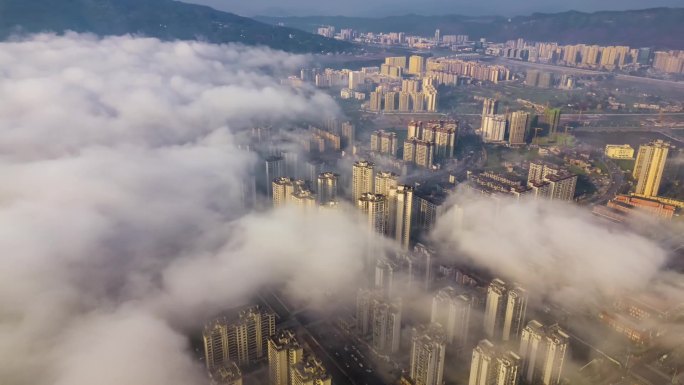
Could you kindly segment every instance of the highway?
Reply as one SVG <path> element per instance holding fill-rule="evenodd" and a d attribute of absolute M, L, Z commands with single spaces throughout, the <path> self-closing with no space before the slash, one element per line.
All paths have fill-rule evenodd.
<path fill-rule="evenodd" d="M 333 378 L 333 384 L 364 385 L 382 385 L 386 383 L 376 372 L 362 354 L 354 341 L 345 336 L 334 327 L 329 319 L 323 318 L 321 321 L 321 315 L 311 313 L 305 309 L 300 309 L 293 311 L 274 289 L 263 289 L 260 294 L 261 300 L 274 311 L 278 314 L 279 320 L 278 328 L 289 328 L 304 332 L 302 338 L 311 349 L 315 356 L 322 360 L 324 365 Z"/>
<path fill-rule="evenodd" d="M 642 77 L 622 74 L 615 74 L 610 72 L 572 67 L 568 67 L 559 65 L 527 62 L 497 57 L 496 61 L 504 64 L 535 68 L 537 69 L 558 71 L 566 73 L 571 73 L 583 75 L 608 75 L 615 76 L 616 79 L 634 82 L 649 83 L 657 85 L 670 86 L 684 89 L 684 82 Z"/>

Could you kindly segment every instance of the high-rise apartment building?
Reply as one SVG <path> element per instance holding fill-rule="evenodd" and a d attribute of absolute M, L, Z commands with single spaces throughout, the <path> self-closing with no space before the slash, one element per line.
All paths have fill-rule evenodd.
<path fill-rule="evenodd" d="M 438 109 L 438 92 L 436 88 L 433 84 L 428 84 L 423 86 L 423 92 L 422 92 L 424 96 L 425 110 L 429 112 L 436 112 Z"/>
<path fill-rule="evenodd" d="M 398 176 L 392 172 L 386 171 L 381 171 L 376 174 L 375 181 L 375 188 L 374 190 L 375 194 L 383 194 L 387 199 L 386 235 L 390 236 L 394 236 L 396 209 L 396 203 L 392 201 L 392 197 L 390 195 L 392 190 L 396 189 L 398 185 Z"/>
<path fill-rule="evenodd" d="M 505 282 L 499 279 L 494 279 L 488 287 L 486 305 L 484 317 L 484 331 L 487 337 L 494 339 L 500 338 L 503 328 L 503 321 L 505 316 L 507 291 Z"/>
<path fill-rule="evenodd" d="M 438 324 L 430 324 L 430 326 L 418 328 L 413 330 L 412 343 L 410 359 L 410 369 L 409 376 L 415 385 L 441 385 L 443 381 L 444 364 L 446 347 L 446 338 L 442 327 Z"/>
<path fill-rule="evenodd" d="M 292 383 L 290 377 L 291 368 L 296 364 L 302 361 L 303 357 L 303 349 L 292 330 L 281 330 L 268 339 L 269 382 L 270 385 L 289 385 Z"/>
<path fill-rule="evenodd" d="M 397 277 L 399 266 L 394 260 L 387 258 L 378 258 L 375 268 L 375 289 L 379 291 L 384 297 L 391 297 L 394 293 L 396 284 L 400 279 Z"/>
<path fill-rule="evenodd" d="M 372 316 L 372 341 L 374 349 L 379 352 L 390 353 L 396 353 L 399 349 L 401 329 L 402 304 L 400 299 L 382 299 L 376 298 L 373 303 Z"/>
<path fill-rule="evenodd" d="M 362 160 L 355 163 L 352 167 L 352 199 L 354 203 L 357 203 L 363 193 L 369 193 L 374 191 L 374 164 L 364 160 Z"/>
<path fill-rule="evenodd" d="M 374 231 L 380 234 L 385 234 L 386 230 L 388 213 L 388 206 L 387 197 L 381 194 L 363 193 L 357 202 L 357 206 L 364 216 L 370 230 Z"/>
<path fill-rule="evenodd" d="M 331 172 L 326 172 L 318 175 L 317 180 L 317 188 L 318 204 L 325 204 L 329 202 L 333 202 L 337 201 L 338 194 L 338 190 L 337 186 L 339 177 L 340 176 L 336 174 Z"/>
<path fill-rule="evenodd" d="M 509 144 L 514 145 L 520 145 L 525 144 L 525 140 L 528 127 L 530 123 L 530 114 L 526 112 L 522 111 L 516 111 L 511 114 L 509 126 Z"/>
<path fill-rule="evenodd" d="M 356 301 L 356 330 L 358 334 L 364 336 L 369 334 L 371 330 L 372 312 L 373 302 L 377 295 L 374 291 L 366 289 L 358 289 Z"/>
<path fill-rule="evenodd" d="M 454 120 L 446 121 L 430 121 L 426 122 L 416 121 L 411 121 L 408 126 L 408 140 L 417 139 L 432 143 L 434 147 L 434 151 L 433 155 L 435 160 L 443 160 L 449 158 L 453 158 L 456 144 L 456 140 L 458 129 L 458 122 Z"/>
<path fill-rule="evenodd" d="M 527 185 L 531 188 L 535 197 L 557 200 L 569 201 L 573 200 L 575 195 L 578 176 L 563 170 L 559 166 L 542 162 L 530 162 L 530 166 L 528 174 L 528 181 Z"/>
<path fill-rule="evenodd" d="M 274 208 L 281 207 L 294 202 L 294 195 L 299 193 L 305 190 L 305 183 L 301 180 L 296 180 L 286 177 L 280 177 L 272 181 L 272 200 Z"/>
<path fill-rule="evenodd" d="M 292 385 L 332 385 L 332 378 L 323 365 L 321 360 L 313 356 L 309 355 L 292 367 L 290 376 Z"/>
<path fill-rule="evenodd" d="M 371 151 L 376 152 L 380 154 L 396 157 L 398 144 L 397 137 L 396 133 L 392 132 L 388 132 L 383 130 L 374 131 L 371 135 Z"/>
<path fill-rule="evenodd" d="M 398 183 L 398 175 L 388 171 L 380 171 L 375 175 L 375 180 L 374 193 L 389 196 L 390 190 L 397 187 Z"/>
<path fill-rule="evenodd" d="M 399 102 L 398 111 L 401 112 L 410 112 L 411 110 L 411 94 L 403 91 L 399 93 Z"/>
<path fill-rule="evenodd" d="M 414 112 L 424 112 L 425 110 L 425 95 L 421 92 L 412 92 L 414 93 L 410 93 L 410 98 L 412 107 Z"/>
<path fill-rule="evenodd" d="M 422 56 L 416 55 L 412 55 L 409 59 L 409 64 L 408 73 L 410 74 L 417 75 L 421 75 L 425 70 L 425 58 Z"/>
<path fill-rule="evenodd" d="M 261 185 L 262 187 L 265 186 L 267 193 L 270 197 L 272 193 L 271 185 L 274 179 L 286 176 L 286 170 L 285 159 L 281 156 L 270 156 L 265 159 L 264 163 L 265 179 L 265 185 Z"/>
<path fill-rule="evenodd" d="M 453 158 L 456 145 L 457 127 L 456 122 L 448 122 L 444 126 L 434 129 L 434 135 L 433 140 L 435 147 L 435 159 L 440 160 L 451 158 Z"/>
<path fill-rule="evenodd" d="M 350 71 L 349 74 L 349 81 L 348 88 L 352 90 L 359 90 L 363 85 L 365 81 L 365 75 L 363 72 L 359 71 Z"/>
<path fill-rule="evenodd" d="M 562 373 L 569 339 L 569 335 L 561 329 L 557 324 L 549 327 L 544 327 L 540 322 L 533 320 L 528 323 L 521 333 L 520 354 L 522 360 L 521 377 L 529 384 L 560 385 Z"/>
<path fill-rule="evenodd" d="M 560 167 L 556 165 L 538 161 L 536 162 L 530 162 L 528 174 L 528 183 L 542 183 L 548 175 L 559 175 L 562 171 Z"/>
<path fill-rule="evenodd" d="M 544 121 L 548 128 L 548 133 L 551 134 L 557 133 L 560 126 L 561 112 L 560 108 L 547 108 L 544 113 Z"/>
<path fill-rule="evenodd" d="M 299 191 L 292 194 L 290 201 L 294 207 L 297 207 L 303 210 L 312 210 L 317 208 L 317 200 L 315 195 L 311 191 L 306 189 L 303 189 Z"/>
<path fill-rule="evenodd" d="M 215 369 L 210 372 L 211 385 L 243 385 L 242 377 L 242 373 L 237 365 L 233 362 L 230 362 L 226 365 L 222 366 Z"/>
<path fill-rule="evenodd" d="M 484 142 L 503 142 L 505 139 L 505 135 L 508 121 L 504 115 L 489 115 L 483 117 L 482 122 L 482 126 L 481 130 L 482 138 Z"/>
<path fill-rule="evenodd" d="M 484 98 L 483 103 L 483 107 L 482 116 L 494 115 L 497 114 L 498 106 L 498 100 L 491 98 Z"/>
<path fill-rule="evenodd" d="M 398 57 L 386 57 L 385 60 L 385 64 L 398 67 L 405 68 L 407 67 L 407 60 L 406 56 L 400 56 Z"/>
<path fill-rule="evenodd" d="M 502 340 L 506 341 L 518 339 L 525 319 L 527 306 L 527 291 L 518 285 L 515 285 L 509 289 L 507 294 L 505 313 L 503 325 Z"/>
<path fill-rule="evenodd" d="M 386 92 L 384 95 L 384 111 L 391 112 L 397 111 L 398 92 L 390 91 L 391 92 Z"/>
<path fill-rule="evenodd" d="M 441 324 L 444 329 L 447 343 L 454 345 L 458 351 L 464 348 L 468 342 L 472 304 L 472 300 L 468 295 L 458 293 L 455 288 L 450 286 L 442 289 L 433 297 L 431 317 L 431 322 Z"/>
<path fill-rule="evenodd" d="M 543 181 L 549 184 L 549 199 L 555 200 L 572 201 L 574 198 L 578 177 L 577 175 L 569 173 L 562 173 L 555 175 L 547 175 Z"/>
<path fill-rule="evenodd" d="M 445 197 L 441 196 L 422 194 L 415 194 L 416 218 L 416 225 L 417 229 L 425 233 L 430 233 L 436 225 L 437 219 L 442 212 L 446 209 L 444 205 Z"/>
<path fill-rule="evenodd" d="M 514 340 L 519 336 L 521 328 L 525 318 L 527 305 L 527 294 L 525 290 L 516 285 L 510 288 L 501 280 L 497 278 L 492 281 L 488 287 L 486 305 L 484 319 L 484 329 L 485 333 L 488 337 L 496 340 L 501 339 L 505 341 Z"/>
<path fill-rule="evenodd" d="M 494 346 L 491 342 L 485 339 L 479 342 L 473 350 L 469 380 L 469 385 L 519 385 L 520 357 L 511 351 L 503 351 Z"/>
<path fill-rule="evenodd" d="M 431 168 L 434 163 L 434 144 L 428 141 L 412 138 L 414 139 L 409 139 L 404 142 L 404 152 L 403 161 L 413 163 L 420 167 Z"/>
<path fill-rule="evenodd" d="M 484 122 L 485 116 L 496 115 L 497 110 L 499 106 L 499 101 L 495 99 L 489 98 L 484 98 L 482 101 L 482 124 L 480 124 L 480 129 L 485 126 Z"/>
<path fill-rule="evenodd" d="M 350 149 L 353 147 L 355 139 L 355 126 L 350 122 L 344 122 L 341 126 L 341 149 Z"/>
<path fill-rule="evenodd" d="M 205 360 L 207 367 L 210 371 L 217 367 L 227 364 L 230 360 L 240 365 L 244 365 L 256 362 L 267 357 L 267 339 L 275 333 L 275 316 L 272 312 L 261 310 L 257 305 L 240 311 L 236 317 L 218 319 L 205 326 L 203 333 L 205 352 Z"/>
<path fill-rule="evenodd" d="M 661 140 L 657 140 L 648 144 L 640 146 L 634 167 L 633 176 L 637 181 L 635 192 L 637 194 L 650 197 L 659 195 L 658 194 L 669 150 L 670 144 Z"/>
<path fill-rule="evenodd" d="M 413 188 L 405 185 L 400 185 L 390 189 L 388 199 L 389 197 L 390 212 L 388 224 L 390 234 L 404 249 L 408 250 L 410 244 L 413 219 L 414 204 L 413 193 Z"/>
<path fill-rule="evenodd" d="M 403 80 L 402 81 L 402 92 L 411 93 L 416 93 L 420 91 L 420 83 L 418 80 L 412 79 L 405 79 Z"/>
<path fill-rule="evenodd" d="M 382 110 L 384 98 L 383 92 L 379 90 L 376 90 L 371 92 L 369 98 L 369 103 L 368 108 L 370 111 L 374 111 L 377 112 Z"/>
<path fill-rule="evenodd" d="M 526 86 L 533 87 L 537 87 L 537 86 L 539 82 L 540 72 L 536 70 L 531 69 L 526 71 L 525 84 Z"/>
<path fill-rule="evenodd" d="M 424 128 L 423 122 L 419 121 L 412 121 L 408 124 L 407 139 L 417 138 L 415 139 L 422 139 L 423 137 L 423 126 Z"/>

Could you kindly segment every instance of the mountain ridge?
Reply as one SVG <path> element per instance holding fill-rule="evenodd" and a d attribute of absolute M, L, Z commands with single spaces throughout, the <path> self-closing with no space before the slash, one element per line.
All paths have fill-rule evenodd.
<path fill-rule="evenodd" d="M 638 10 L 585 12 L 577 11 L 568 11 L 556 13 L 538 13 L 509 17 L 493 15 L 489 16 L 471 16 L 454 14 L 428 16 L 412 14 L 374 18 L 335 16 L 280 17 L 255 16 L 256 20 L 275 24 L 282 23 L 290 27 L 310 31 L 317 25 L 333 25 L 339 28 L 351 28 L 364 32 L 403 32 L 431 37 L 438 27 L 442 34 L 466 34 L 474 38 L 484 37 L 490 40 L 503 41 L 520 37 L 530 40 L 541 41 L 556 41 L 562 44 L 573 44 L 580 43 L 614 45 L 651 46 L 661 48 L 684 49 L 684 22 L 684 8 L 671 8 L 659 7 Z"/>
<path fill-rule="evenodd" d="M 200 39 L 213 43 L 241 43 L 249 45 L 262 45 L 297 53 L 339 52 L 352 50 L 353 46 L 349 43 L 326 38 L 296 29 L 276 26 L 201 5 L 191 4 L 169 0 L 0 0 L 0 38 L 5 39 L 14 34 L 49 32 L 62 33 L 69 31 L 93 33 L 100 36 L 130 34 L 159 38 L 163 40 L 191 40 Z"/>

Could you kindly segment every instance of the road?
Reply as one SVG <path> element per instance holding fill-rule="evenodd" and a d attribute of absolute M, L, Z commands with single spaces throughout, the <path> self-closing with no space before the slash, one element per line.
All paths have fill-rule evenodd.
<path fill-rule="evenodd" d="M 602 194 L 594 196 L 587 200 L 586 202 L 590 204 L 597 204 L 601 205 L 607 203 L 611 199 L 615 197 L 624 183 L 624 174 L 622 170 L 613 162 L 609 159 L 604 157 L 603 161 L 607 168 L 611 182 L 609 188 Z"/>
<path fill-rule="evenodd" d="M 311 349 L 316 357 L 322 360 L 324 365 L 333 379 L 333 384 L 365 385 L 384 385 L 385 383 L 360 354 L 350 354 L 348 349 L 355 344 L 344 336 L 327 320 L 321 320 L 319 315 L 313 316 L 304 309 L 293 311 L 292 307 L 287 305 L 277 292 L 271 289 L 263 289 L 260 295 L 263 302 L 277 313 L 280 320 L 279 328 L 291 328 L 304 331 L 303 339 Z"/>
<path fill-rule="evenodd" d="M 571 73 L 583 75 L 613 75 L 617 79 L 635 82 L 646 83 L 657 85 L 666 85 L 684 89 L 684 82 L 680 82 L 660 79 L 649 78 L 622 74 L 616 74 L 609 72 L 588 69 L 584 69 L 573 67 L 569 67 L 551 64 L 535 63 L 513 60 L 499 57 L 495 60 L 504 64 L 540 69 L 553 70 L 567 73 Z"/>

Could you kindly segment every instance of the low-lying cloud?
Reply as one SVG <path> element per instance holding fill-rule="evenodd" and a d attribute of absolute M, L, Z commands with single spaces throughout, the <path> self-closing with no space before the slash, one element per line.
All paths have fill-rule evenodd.
<path fill-rule="evenodd" d="M 459 251 L 450 254 L 454 259 L 480 266 L 505 279 L 522 283 L 534 296 L 543 297 L 567 308 L 591 305 L 607 305 L 615 297 L 642 290 L 659 278 L 668 255 L 660 246 L 624 227 L 615 226 L 591 216 L 590 212 L 569 204 L 538 200 L 526 200 L 518 201 L 503 199 L 496 201 L 464 194 L 459 205 L 453 207 L 442 216 L 433 235 L 435 240 L 446 249 Z"/>
<path fill-rule="evenodd" d="M 308 58 L 262 48 L 187 42 L 164 43 L 157 40 L 124 36 L 100 39 L 89 35 L 68 34 L 64 36 L 44 34 L 0 43 L 0 170 L 5 179 L 0 188 L 0 248 L 4 268 L 0 270 L 0 373 L 3 384 L 118 384 L 163 385 L 207 383 L 202 368 L 188 350 L 185 328 L 199 326 L 207 317 L 248 300 L 263 283 L 284 282 L 292 292 L 312 301 L 325 289 L 338 290 L 358 275 L 365 236 L 353 218 L 337 212 L 303 216 L 288 210 L 247 215 L 239 200 L 243 181 L 254 167 L 255 156 L 236 147 L 235 132 L 248 127 L 252 121 L 290 122 L 332 115 L 338 111 L 332 98 L 312 90 L 296 90 L 281 86 L 278 78 L 304 64 Z"/>

